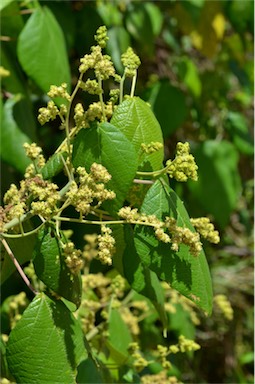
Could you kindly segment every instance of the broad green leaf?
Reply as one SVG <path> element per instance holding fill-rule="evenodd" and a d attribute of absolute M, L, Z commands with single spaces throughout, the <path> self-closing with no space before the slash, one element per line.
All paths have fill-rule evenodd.
<path fill-rule="evenodd" d="M 50 179 L 58 174 L 63 169 L 64 165 L 64 161 L 67 157 L 67 153 L 65 152 L 61 153 L 57 153 L 50 157 L 44 166 L 40 171 L 44 179 Z"/>
<path fill-rule="evenodd" d="M 0 11 L 1 11 L 13 1 L 15 0 L 2 0 L 0 4 Z"/>
<path fill-rule="evenodd" d="M 128 327 L 122 318 L 117 309 L 112 308 L 110 313 L 109 320 L 109 339 L 106 341 L 106 345 L 110 352 L 110 357 L 119 365 L 126 363 L 130 356 L 128 349 L 129 344 L 133 341 Z"/>
<path fill-rule="evenodd" d="M 61 85 L 61 83 L 66 82 L 70 87 L 70 72 L 64 37 L 61 29 L 52 12 L 45 6 L 36 9 L 34 13 L 30 17 L 26 23 L 24 28 L 19 36 L 18 45 L 18 58 L 26 74 L 33 79 L 44 92 L 48 92 L 51 85 Z"/>
<path fill-rule="evenodd" d="M 107 44 L 107 51 L 108 53 L 111 57 L 115 66 L 115 67 L 119 73 L 123 73 L 123 66 L 121 62 L 121 56 L 127 49 L 130 45 L 130 39 L 129 35 L 125 29 L 121 26 L 117 26 L 113 27 L 108 30 L 108 34 L 109 40 Z"/>
<path fill-rule="evenodd" d="M 159 142 L 164 143 L 160 126 L 149 105 L 138 97 L 128 98 L 119 105 L 115 111 L 111 120 L 111 123 L 119 129 L 133 144 L 138 154 L 140 153 L 141 144 L 143 143 L 148 144 L 152 142 Z M 141 168 L 147 171 L 156 170 L 161 169 L 164 154 L 162 149 L 152 154 L 142 157 L 141 162 L 142 163 Z"/>
<path fill-rule="evenodd" d="M 143 263 L 157 274 L 158 277 L 168 283 L 175 289 L 194 302 L 207 313 L 211 313 L 212 307 L 212 292 L 211 279 L 207 262 L 203 251 L 196 257 L 190 254 L 189 249 L 186 245 L 181 245 L 178 252 L 171 251 L 171 245 L 158 241 L 155 236 L 153 229 L 136 225 L 134 234 L 135 236 L 135 244 L 137 252 Z M 164 220 L 165 216 L 169 216 L 175 218 L 178 226 L 186 227 L 194 231 L 189 219 L 187 212 L 182 202 L 173 190 L 163 181 L 157 180 L 149 190 L 146 195 L 140 212 L 150 215 L 155 215 L 159 219 Z"/>
<path fill-rule="evenodd" d="M 26 142 L 30 143 L 31 141 L 27 135 L 23 133 L 19 127 L 14 119 L 13 112 L 14 107 L 16 103 L 20 101 L 21 95 L 16 95 L 16 96 L 7 100 L 3 106 L 1 105 L 2 112 L 1 127 L 1 158 L 16 169 L 22 173 L 24 173 L 26 167 L 30 164 L 30 160 L 26 156 L 25 151 L 22 145 Z"/>
<path fill-rule="evenodd" d="M 163 81 L 155 84 L 151 90 L 150 96 L 148 101 L 151 105 L 156 117 L 160 123 L 164 137 L 168 138 L 172 134 L 183 124 L 186 118 L 187 114 L 187 110 L 185 100 L 185 96 L 181 90 L 173 86 L 167 81 Z"/>
<path fill-rule="evenodd" d="M 240 177 L 238 171 L 238 154 L 236 149 L 230 142 L 224 141 L 219 142 L 217 141 L 207 140 L 196 148 L 194 148 L 193 152 L 198 168 L 198 175 L 199 177 L 197 182 L 189 182 L 188 186 L 192 194 L 192 197 L 196 199 L 196 204 L 209 214 L 212 214 L 222 229 L 228 223 L 231 212 L 235 209 L 241 190 L 241 186 Z"/>
<path fill-rule="evenodd" d="M 163 325 L 166 329 L 167 324 L 167 320 L 166 315 L 164 308 L 164 303 L 165 299 L 163 289 L 156 274 L 143 264 L 136 250 L 134 242 L 134 237 L 133 232 L 131 227 L 125 225 L 124 230 L 125 234 L 126 246 L 122 259 L 123 267 L 123 274 L 132 288 L 137 292 L 150 299 L 150 300 L 157 310 Z"/>
<path fill-rule="evenodd" d="M 75 378 L 78 364 L 85 358 L 87 354 L 83 342 L 83 334 L 79 323 L 65 305 L 61 301 L 49 297 L 42 293 L 37 295 L 24 312 L 20 320 L 10 334 L 7 346 L 7 359 L 10 370 L 15 379 L 19 383 L 48 384 L 48 383 L 61 384 L 76 384 Z"/>
<path fill-rule="evenodd" d="M 7 242 L 11 250 L 15 257 L 18 261 L 20 265 L 22 265 L 27 262 L 33 258 L 33 254 L 36 238 L 36 233 L 26 237 L 14 238 L 10 238 L 6 239 Z M 1 264 L 0 279 L 2 285 L 8 278 L 16 269 L 14 264 L 10 257 L 5 250 L 2 245 L 1 252 Z"/>
<path fill-rule="evenodd" d="M 126 197 L 135 175 L 137 168 L 137 158 L 134 147 L 121 131 L 113 125 L 108 123 L 101 123 L 96 126 L 86 129 L 80 131 L 74 141 L 73 148 L 73 167 L 84 166 L 88 172 L 93 162 L 103 164 L 112 176 L 112 178 L 106 185 L 107 189 L 113 190 L 116 194 L 116 198 L 109 203 L 105 202 L 105 207 L 112 213 L 121 207 Z"/>
<path fill-rule="evenodd" d="M 98 368 L 96 367 L 94 362 L 93 361 L 89 356 L 86 360 L 82 361 L 80 365 L 78 367 L 78 372 L 77 377 L 76 379 L 78 384 L 89 384 L 93 383 L 94 384 L 99 383 L 97 384 L 102 384 L 103 382 L 101 375 Z"/>
<path fill-rule="evenodd" d="M 81 301 L 81 282 L 80 275 L 73 275 L 70 271 L 65 262 L 64 256 L 62 252 L 56 235 L 52 229 L 45 226 L 44 228 L 39 231 L 34 253 L 35 254 L 33 262 L 36 274 L 41 281 L 43 281 L 46 286 L 62 297 L 74 303 L 78 307 Z"/>

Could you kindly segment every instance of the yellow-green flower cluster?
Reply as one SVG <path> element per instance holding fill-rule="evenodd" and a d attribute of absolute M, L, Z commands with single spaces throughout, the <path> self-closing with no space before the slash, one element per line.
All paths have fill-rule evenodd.
<path fill-rule="evenodd" d="M 125 69 L 125 76 L 130 77 L 131 77 L 135 76 L 137 68 L 140 66 L 141 62 L 138 56 L 136 55 L 131 47 L 130 46 L 124 54 L 122 54 L 121 59 L 123 65 Z"/>
<path fill-rule="evenodd" d="M 32 201 L 31 206 L 31 213 L 35 215 L 40 215 L 46 219 L 49 219 L 52 215 L 56 213 L 57 209 L 57 204 L 60 200 L 60 196 L 58 192 L 58 187 L 56 184 L 43 180 L 41 175 L 36 175 L 34 178 L 28 179 L 25 182 L 28 192 L 32 195 L 35 200 L 38 199 L 37 201 Z"/>
<path fill-rule="evenodd" d="M 158 345 L 157 348 L 157 350 L 159 358 L 161 364 L 164 369 L 169 369 L 171 368 L 171 364 L 170 361 L 167 360 L 167 356 L 169 355 L 169 351 L 167 347 L 162 345 Z"/>
<path fill-rule="evenodd" d="M 96 33 L 95 37 L 94 35 L 95 40 L 101 48 L 105 48 L 108 40 L 109 40 L 109 37 L 107 35 L 107 30 L 106 26 L 101 26 L 97 29 Z"/>
<path fill-rule="evenodd" d="M 115 296 L 119 298 L 123 297 L 126 285 L 126 281 L 125 280 L 121 275 L 118 275 L 114 277 L 111 283 L 111 288 Z"/>
<path fill-rule="evenodd" d="M 67 91 L 67 85 L 66 83 L 62 83 L 61 86 L 51 85 L 50 89 L 51 90 L 47 93 L 50 98 L 60 97 L 65 99 L 69 101 L 70 101 L 71 98 L 68 92 Z"/>
<path fill-rule="evenodd" d="M 191 340 L 184 337 L 186 336 L 181 335 L 179 336 L 178 345 L 181 353 L 182 352 L 186 352 L 199 350 L 201 348 L 200 345 L 193 340 Z"/>
<path fill-rule="evenodd" d="M 79 129 L 87 127 L 86 121 L 85 118 L 85 114 L 84 109 L 81 103 L 77 103 L 75 106 L 74 111 L 74 118 L 76 126 Z"/>
<path fill-rule="evenodd" d="M 39 156 L 42 151 L 42 149 L 35 143 L 30 144 L 26 143 L 24 143 L 23 146 L 25 150 L 26 154 L 26 155 L 29 159 L 34 160 Z"/>
<path fill-rule="evenodd" d="M 219 294 L 214 297 L 214 301 L 215 303 L 219 308 L 222 312 L 225 318 L 230 321 L 233 320 L 233 313 L 234 315 L 233 309 L 230 302 L 225 295 L 221 294 Z"/>
<path fill-rule="evenodd" d="M 65 262 L 72 274 L 78 274 L 82 268 L 83 266 L 83 261 L 81 257 L 82 252 L 78 249 L 75 249 L 74 243 L 72 242 L 68 242 L 62 246 L 65 257 Z"/>
<path fill-rule="evenodd" d="M 144 153 L 149 154 L 151 154 L 163 148 L 163 144 L 159 142 L 152 142 L 148 144 L 142 143 L 141 145 L 141 149 Z"/>
<path fill-rule="evenodd" d="M 177 151 L 176 156 L 174 160 L 169 160 L 166 162 L 167 172 L 171 178 L 175 178 L 177 181 L 184 182 L 189 178 L 195 181 L 198 179 L 197 172 L 198 168 L 196 164 L 193 155 L 189 154 L 190 148 L 189 143 L 183 143 L 179 142 L 176 147 Z"/>
<path fill-rule="evenodd" d="M 167 376 L 167 374 L 166 370 L 162 370 L 161 372 L 157 374 L 153 374 L 145 375 L 141 377 L 141 383 L 144 384 L 184 384 L 178 380 L 176 376 Z"/>
<path fill-rule="evenodd" d="M 26 205 L 24 200 L 22 191 L 18 189 L 16 185 L 12 183 L 9 189 L 5 194 L 3 200 L 5 204 L 4 213 L 5 219 L 10 220 L 14 219 L 12 218 L 17 218 L 24 214 L 26 210 Z"/>
<path fill-rule="evenodd" d="M 97 248 L 97 243 L 98 245 L 97 239 L 98 235 L 96 234 L 86 234 L 85 236 L 84 234 L 84 239 L 86 242 L 86 243 L 83 250 L 82 256 L 85 260 L 89 262 L 96 258 L 98 253 Z"/>
<path fill-rule="evenodd" d="M 177 252 L 179 249 L 180 244 L 184 244 L 188 246 L 192 255 L 194 256 L 198 256 L 202 249 L 202 243 L 201 243 L 199 234 L 197 232 L 193 232 L 189 229 L 190 228 L 177 226 L 176 221 L 174 218 L 166 217 L 165 220 L 165 225 L 171 235 L 171 249 Z"/>
<path fill-rule="evenodd" d="M 157 239 L 165 243 L 171 243 L 171 249 L 177 252 L 179 250 L 179 246 L 182 244 L 189 246 L 191 254 L 198 256 L 202 249 L 202 245 L 200 241 L 200 235 L 196 232 L 192 232 L 189 228 L 185 227 L 181 227 L 176 224 L 176 220 L 174 218 L 166 217 L 164 222 L 162 222 L 154 215 L 150 215 L 140 214 L 136 208 L 132 209 L 131 207 L 123 207 L 119 210 L 118 215 L 125 220 L 130 223 L 147 225 L 153 227 Z M 165 228 L 168 230 L 169 234 L 165 232 Z"/>
<path fill-rule="evenodd" d="M 49 101 L 47 104 L 47 107 L 43 107 L 39 109 L 39 111 L 38 120 L 41 125 L 44 125 L 45 123 L 55 119 L 60 113 L 59 109 L 57 107 L 53 101 Z"/>
<path fill-rule="evenodd" d="M 98 237 L 98 259 L 104 264 L 112 265 L 112 257 L 115 251 L 115 240 L 113 236 L 111 235 L 112 231 L 108 226 L 107 228 L 104 224 L 101 227 L 101 233 Z"/>
<path fill-rule="evenodd" d="M 73 181 L 69 190 L 66 194 L 69 200 L 70 204 L 74 206 L 77 212 L 79 212 L 82 216 L 88 214 L 92 209 L 100 206 L 104 201 L 114 199 L 116 195 L 113 191 L 106 189 L 104 184 L 110 180 L 111 176 L 107 171 L 106 168 L 99 164 L 93 163 L 91 167 L 90 173 L 87 173 L 84 167 L 78 167 L 76 171 L 79 177 L 78 185 L 75 181 Z"/>
<path fill-rule="evenodd" d="M 88 69 L 94 69 L 96 77 L 101 80 L 105 80 L 109 79 L 110 76 L 114 77 L 115 75 L 115 69 L 111 60 L 111 57 L 108 55 L 103 55 L 102 52 L 102 48 L 98 45 L 96 46 L 92 46 L 91 49 L 91 54 L 87 54 L 82 58 L 80 59 L 81 63 L 79 70 L 81 73 L 85 73 Z"/>
<path fill-rule="evenodd" d="M 96 95 L 100 95 L 103 91 L 100 87 L 97 81 L 98 80 L 95 80 L 87 79 L 86 82 L 80 82 L 80 88 L 85 91 L 89 93 L 90 94 Z"/>
<path fill-rule="evenodd" d="M 205 217 L 200 217 L 202 218 L 191 218 L 190 220 L 192 224 L 200 234 L 200 235 L 206 239 L 210 242 L 216 244 L 220 242 L 219 232 L 216 229 L 215 231 L 214 225 L 210 222 L 209 218 Z"/>
<path fill-rule="evenodd" d="M 142 371 L 143 369 L 149 365 L 149 363 L 142 355 L 139 346 L 137 342 L 133 342 L 129 344 L 128 350 L 134 360 L 134 364 L 133 362 L 134 367 L 137 371 L 138 372 Z"/>
<path fill-rule="evenodd" d="M 84 115 L 85 121 L 87 121 L 86 125 L 87 127 L 89 126 L 89 122 L 91 122 L 95 120 L 102 121 L 104 120 L 104 117 L 102 108 L 102 104 L 99 102 L 93 102 L 95 103 L 91 103 L 88 108 Z M 113 112 L 113 108 L 111 103 L 109 101 L 107 104 L 103 103 L 103 107 L 105 116 L 108 121 L 112 116 Z"/>

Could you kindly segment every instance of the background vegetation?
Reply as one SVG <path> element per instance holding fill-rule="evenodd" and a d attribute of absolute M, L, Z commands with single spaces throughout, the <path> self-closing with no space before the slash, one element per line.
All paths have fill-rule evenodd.
<path fill-rule="evenodd" d="M 109 32 L 110 42 L 107 48 L 118 70 L 122 70 L 120 55 L 131 45 L 141 59 L 142 64 L 139 68 L 137 94 L 150 103 L 164 133 L 166 158 L 172 157 L 177 141 L 189 141 L 199 168 L 199 179 L 198 183 L 177 184 L 173 187 L 185 203 L 191 217 L 210 215 L 221 235 L 221 243 L 217 246 L 205 245 L 205 251 L 210 266 L 215 294 L 225 294 L 233 307 L 233 320 L 227 320 L 216 306 L 212 317 L 206 318 L 200 313 L 196 326 L 190 319 L 190 314 L 180 305 L 171 317 L 171 333 L 169 340 L 175 340 L 181 333 L 196 340 L 203 348 L 194 355 L 183 357 L 181 361 L 175 361 L 176 374 L 183 382 L 210 383 L 253 383 L 253 377 L 253 238 L 253 107 L 253 1 L 230 0 L 226 1 L 189 0 L 185 1 L 131 1 L 127 0 L 87 1 L 27 1 L 21 2 L 6 0 L 1 3 L 1 64 L 11 75 L 2 77 L 2 117 L 1 126 L 2 194 L 6 191 L 12 182 L 18 183 L 28 163 L 21 145 L 26 141 L 36 141 L 49 156 L 62 140 L 62 133 L 55 124 L 40 126 L 36 118 L 38 108 L 45 105 L 47 99 L 46 94 L 51 84 L 59 84 L 64 81 L 72 86 L 77 82 L 79 59 L 90 50 L 96 29 L 101 25 L 106 25 Z M 12 297 L 25 289 L 18 275 L 10 278 L 2 284 L 2 333 L 9 334 L 11 325 L 9 304 Z M 144 351 L 149 350 L 148 335 L 159 336 L 155 323 L 146 322 L 140 341 Z M 74 226 L 74 238 L 77 243 L 81 241 L 83 234 L 80 227 Z M 32 20 L 31 15 L 41 5 L 44 11 L 38 14 L 38 18 Z M 91 100 L 81 100 L 86 106 Z M 97 272 L 102 267 L 96 265 Z"/>

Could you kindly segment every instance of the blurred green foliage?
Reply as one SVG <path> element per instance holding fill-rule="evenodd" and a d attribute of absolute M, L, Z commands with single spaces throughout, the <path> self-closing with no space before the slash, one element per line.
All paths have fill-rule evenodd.
<path fill-rule="evenodd" d="M 188 210 L 193 217 L 210 214 L 221 234 L 221 242 L 216 248 L 205 244 L 206 253 L 212 273 L 215 293 L 225 293 L 234 308 L 234 319 L 229 324 L 216 309 L 211 318 L 201 318 L 201 324 L 195 327 L 190 320 L 190 313 L 177 304 L 177 311 L 169 319 L 172 331 L 169 340 L 175 340 L 181 333 L 191 338 L 196 337 L 202 348 L 193 360 L 191 355 L 180 362 L 176 356 L 173 364 L 182 370 L 174 372 L 184 382 L 211 383 L 253 383 L 253 261 L 252 257 L 253 203 L 253 126 L 254 40 L 253 36 L 254 16 L 254 1 L 229 0 L 223 1 L 191 0 L 147 1 L 116 0 L 80 1 L 22 1 L 6 0 L 1 3 L 1 65 L 10 72 L 10 76 L 2 77 L 1 127 L 2 194 L 12 182 L 18 182 L 27 164 L 21 145 L 26 141 L 35 141 L 44 148 L 46 154 L 50 154 L 62 140 L 62 134 L 54 124 L 40 127 L 35 117 L 38 109 L 47 101 L 46 93 L 51 85 L 66 82 L 71 86 L 77 82 L 79 58 L 86 54 L 92 44 L 95 31 L 101 25 L 106 25 L 109 32 L 110 42 L 107 48 L 118 70 L 122 71 L 120 55 L 131 45 L 140 57 L 142 64 L 139 70 L 137 93 L 150 104 L 162 128 L 165 141 L 165 158 L 172 157 L 177 141 L 189 141 L 199 167 L 199 181 L 187 185 L 173 184 L 174 188 L 185 202 Z M 144 353 L 149 353 L 151 336 L 160 342 L 160 332 L 155 326 L 154 318 L 147 318 L 142 325 L 143 333 L 141 340 Z M 3 300 L 23 289 L 19 280 L 14 284 L 7 279 L 3 286 Z M 9 332 L 4 307 L 2 313 L 3 334 Z M 74 226 L 74 237 L 77 242 L 81 241 L 82 235 L 79 228 Z M 111 327 L 122 326 L 114 311 Z M 124 372 L 126 382 L 137 379 Z M 84 380 L 84 370 L 80 369 L 78 375 L 80 381 Z M 78 100 L 87 105 L 91 100 Z M 95 382 L 101 381 L 94 372 Z M 113 345 L 118 341 L 112 340 Z"/>

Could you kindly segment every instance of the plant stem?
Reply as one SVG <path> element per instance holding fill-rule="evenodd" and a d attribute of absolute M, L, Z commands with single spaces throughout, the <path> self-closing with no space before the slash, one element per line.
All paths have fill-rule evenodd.
<path fill-rule="evenodd" d="M 104 108 L 103 93 L 102 80 L 100 76 L 98 76 L 98 81 L 99 87 L 101 90 L 101 92 L 99 94 L 99 98 L 101 106 L 103 118 L 103 121 L 106 121 L 105 109 Z"/>
<path fill-rule="evenodd" d="M 123 92 L 125 77 L 125 70 L 124 73 L 121 79 L 120 84 L 120 91 L 119 100 L 119 104 L 121 104 L 123 100 Z"/>
<path fill-rule="evenodd" d="M 20 275 L 25 283 L 28 287 L 35 295 L 38 294 L 38 293 L 31 284 L 29 280 L 25 274 L 19 263 L 15 257 L 6 240 L 5 239 L 1 239 L 1 241 L 9 256 L 13 262 Z"/>
<path fill-rule="evenodd" d="M 0 235 L 6 238 L 15 238 L 26 237 L 31 235 L 39 231 L 39 229 L 45 224 L 44 222 L 41 224 L 36 228 L 35 229 L 28 232 L 24 232 L 20 234 L 7 234 L 3 233 Z"/>
<path fill-rule="evenodd" d="M 133 97 L 134 97 L 136 83 L 137 77 L 137 71 L 136 69 L 135 74 L 132 79 L 132 83 L 130 96 Z"/>

